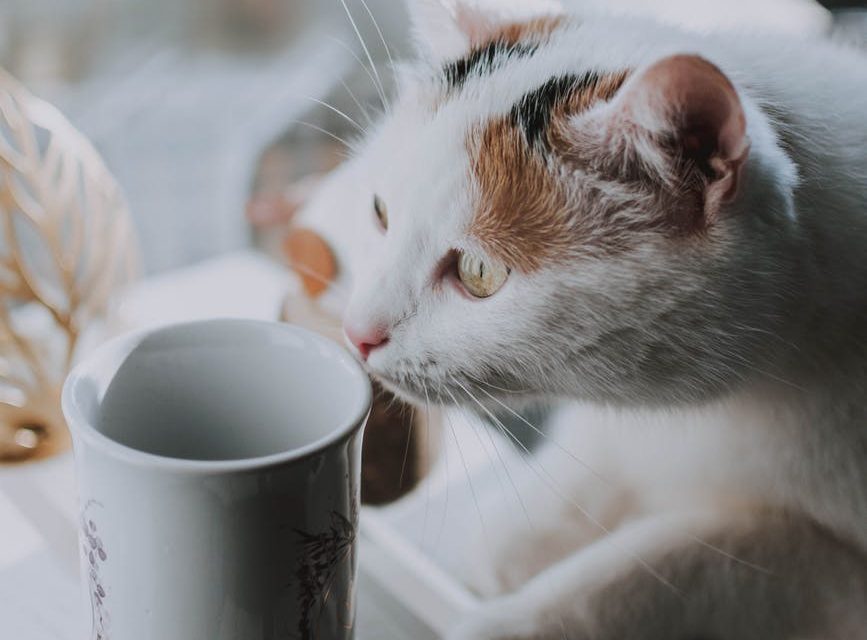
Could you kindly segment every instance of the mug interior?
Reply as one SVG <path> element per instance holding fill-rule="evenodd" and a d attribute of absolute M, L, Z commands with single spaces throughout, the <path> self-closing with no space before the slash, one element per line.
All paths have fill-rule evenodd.
<path fill-rule="evenodd" d="M 300 328 L 270 323 L 239 320 L 218 320 L 169 327 L 112 345 L 83 365 L 71 378 L 70 401 L 77 406 L 83 423 L 115 442 L 144 453 L 185 460 L 222 461 L 263 457 L 302 449 L 361 423 L 369 405 L 370 391 L 366 375 L 342 348 Z"/>

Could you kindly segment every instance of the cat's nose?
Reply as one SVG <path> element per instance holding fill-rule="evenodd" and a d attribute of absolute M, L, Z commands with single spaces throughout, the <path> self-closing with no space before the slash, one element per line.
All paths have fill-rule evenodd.
<path fill-rule="evenodd" d="M 387 329 L 381 325 L 377 326 L 359 327 L 349 323 L 344 323 L 344 330 L 347 337 L 359 353 L 363 360 L 367 360 L 370 354 L 373 350 L 386 344 L 389 338 Z"/>

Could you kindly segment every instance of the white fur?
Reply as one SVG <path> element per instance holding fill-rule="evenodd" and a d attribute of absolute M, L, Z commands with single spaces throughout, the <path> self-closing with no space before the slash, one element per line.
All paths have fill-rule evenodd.
<path fill-rule="evenodd" d="M 411 399 L 468 402 L 461 386 L 511 402 L 517 396 L 477 384 L 479 379 L 557 400 L 562 407 L 554 420 L 556 435 L 606 479 L 606 483 L 546 447 L 537 457 L 576 503 L 590 505 L 589 518 L 553 499 L 529 472 L 524 485 L 540 493 L 528 502 L 539 530 L 528 536 L 503 512 L 495 565 L 476 564 L 467 578 L 491 598 L 489 606 L 455 632 L 454 638 L 684 639 L 867 638 L 867 260 L 867 60 L 857 52 L 773 36 L 697 36 L 644 22 L 600 17 L 583 20 L 556 37 L 531 58 L 517 60 L 466 87 L 435 111 L 434 69 L 424 63 L 402 70 L 401 95 L 353 160 L 333 176 L 301 218 L 327 235 L 351 277 L 337 284 L 352 291 L 346 321 L 362 326 L 386 323 L 391 341 L 371 354 L 368 367 Z M 479 248 L 466 233 L 476 196 L 464 136 L 550 77 L 569 72 L 639 69 L 672 53 L 697 53 L 719 66 L 739 90 L 752 147 L 738 197 L 707 240 L 678 245 L 649 235 L 639 248 L 617 257 L 586 257 L 569 266 L 512 274 L 503 289 L 487 300 L 471 301 L 434 275 L 449 249 Z M 376 192 L 388 205 L 389 230 L 379 232 L 370 206 Z M 593 111 L 573 122 L 576 131 L 592 122 Z"/>

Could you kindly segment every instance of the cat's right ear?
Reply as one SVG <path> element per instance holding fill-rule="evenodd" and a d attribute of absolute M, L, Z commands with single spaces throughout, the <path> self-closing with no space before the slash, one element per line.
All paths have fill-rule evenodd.
<path fill-rule="evenodd" d="M 749 154 L 750 144 L 747 134 L 745 114 L 736 89 L 718 67 L 696 55 L 672 55 L 632 75 L 608 106 L 601 111 L 609 145 L 616 150 L 616 163 L 623 166 L 623 158 L 631 158 L 627 163 L 646 178 L 660 180 L 682 196 L 691 195 L 701 205 L 680 220 L 692 226 L 703 226 L 716 215 L 721 206 L 736 196 L 741 171 Z"/>
<path fill-rule="evenodd" d="M 489 41 L 505 24 L 523 22 L 537 17 L 562 15 L 563 8 L 559 0 L 405 0 L 409 14 L 413 36 L 424 59 L 436 64 L 457 59 L 467 54 L 474 46 Z"/>

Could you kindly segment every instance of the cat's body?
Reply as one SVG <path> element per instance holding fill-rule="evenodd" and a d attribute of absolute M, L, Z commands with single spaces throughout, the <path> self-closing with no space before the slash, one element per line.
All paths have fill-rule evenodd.
<path fill-rule="evenodd" d="M 451 16 L 436 2 L 420 2 L 416 20 L 429 60 L 404 71 L 400 97 L 388 116 L 304 215 L 330 235 L 353 274 L 354 295 L 346 312 L 348 332 L 375 375 L 414 399 L 469 403 L 470 392 L 493 408 L 522 396 L 558 399 L 553 438 L 578 454 L 592 472 L 548 445 L 537 457 L 566 500 L 532 472 L 523 480 L 534 531 L 509 512 L 496 524 L 492 567 L 479 554 L 467 578 L 493 599 L 454 633 L 456 638 L 674 639 L 867 638 L 867 59 L 829 45 L 764 37 L 725 35 L 701 37 L 639 21 L 553 18 L 518 27 L 458 8 Z M 512 270 L 491 296 L 472 301 L 452 271 L 454 252 Z M 385 236 L 366 209 L 374 192 L 389 206 Z"/>

